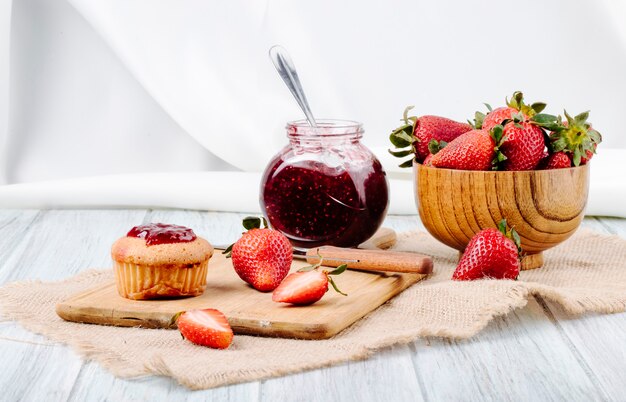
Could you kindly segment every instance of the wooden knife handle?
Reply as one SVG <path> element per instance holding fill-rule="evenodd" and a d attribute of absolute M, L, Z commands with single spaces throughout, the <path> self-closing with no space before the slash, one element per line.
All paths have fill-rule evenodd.
<path fill-rule="evenodd" d="M 428 256 L 415 253 L 380 250 L 369 250 L 344 248 L 329 246 L 320 247 L 309 249 L 306 254 L 307 263 L 314 264 L 320 261 L 318 254 L 322 256 L 324 261 L 324 265 L 335 267 L 345 263 L 349 269 L 419 274 L 428 274 L 432 273 L 433 265 L 432 259 Z"/>

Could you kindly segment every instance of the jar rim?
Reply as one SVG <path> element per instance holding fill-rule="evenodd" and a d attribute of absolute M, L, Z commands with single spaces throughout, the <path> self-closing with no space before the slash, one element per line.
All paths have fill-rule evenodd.
<path fill-rule="evenodd" d="M 351 120 L 333 119 L 323 118 L 325 119 L 316 119 L 317 128 L 311 127 L 306 119 L 295 120 L 287 122 L 285 129 L 286 128 L 288 136 L 325 137 L 356 136 L 360 137 L 363 133 L 363 124 L 360 122 Z"/>

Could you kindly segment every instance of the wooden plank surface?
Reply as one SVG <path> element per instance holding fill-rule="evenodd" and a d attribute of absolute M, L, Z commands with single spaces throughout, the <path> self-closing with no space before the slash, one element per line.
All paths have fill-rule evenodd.
<path fill-rule="evenodd" d="M 459 343 L 431 339 L 381 351 L 371 359 L 349 363 L 275 379 L 203 391 L 191 392 L 165 377 L 147 377 L 135 380 L 117 379 L 94 362 L 83 362 L 67 347 L 50 343 L 45 338 L 31 334 L 12 322 L 0 322 L 0 362 L 4 365 L 0 377 L 1 400 L 147 400 L 156 401 L 201 400 L 224 401 L 327 400 L 478 400 L 487 395 L 485 399 L 524 400 L 530 395 L 536 400 L 624 400 L 626 390 L 623 330 L 626 323 L 626 314 L 587 316 L 575 318 L 558 315 L 557 308 L 548 304 L 546 310 L 539 301 L 529 303 L 529 308 L 496 320 L 473 339 Z M 0 211 L 0 283 L 28 278 L 57 279 L 73 275 L 87 263 L 99 267 L 108 260 L 108 249 L 101 250 L 103 244 L 109 245 L 124 230 L 142 221 L 166 221 L 203 228 L 211 242 L 234 241 L 241 232 L 240 223 L 244 214 L 231 214 L 184 211 L 118 211 Z M 587 218 L 583 224 L 608 233 L 609 229 L 626 238 L 626 220 Z M 414 216 L 389 216 L 384 225 L 403 231 L 421 227 L 419 219 Z M 64 244 L 63 239 L 52 236 L 60 230 L 71 232 L 72 244 Z M 55 263 L 61 261 L 70 262 L 63 269 Z M 436 375 L 437 386 L 430 385 Z M 101 233 L 94 237 L 92 231 Z"/>

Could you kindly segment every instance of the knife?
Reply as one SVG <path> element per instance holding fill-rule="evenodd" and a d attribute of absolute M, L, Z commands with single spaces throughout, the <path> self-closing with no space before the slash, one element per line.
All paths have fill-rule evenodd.
<path fill-rule="evenodd" d="M 358 270 L 375 271 L 416 274 L 425 275 L 432 273 L 433 267 L 433 263 L 431 257 L 417 253 L 382 250 L 360 249 L 329 246 L 322 246 L 309 249 L 304 254 L 294 250 L 293 257 L 296 259 L 306 260 L 309 264 L 317 264 L 320 260 L 320 255 L 323 257 L 323 266 L 336 267 L 342 264 L 346 264 L 348 269 Z M 220 245 L 215 245 L 216 249 L 226 249 L 227 247 Z"/>

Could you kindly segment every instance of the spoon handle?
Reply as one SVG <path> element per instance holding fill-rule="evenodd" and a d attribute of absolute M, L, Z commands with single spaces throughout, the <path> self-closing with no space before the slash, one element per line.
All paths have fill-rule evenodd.
<path fill-rule="evenodd" d="M 314 116 L 311 111 L 294 65 L 287 51 L 283 47 L 276 45 L 269 49 L 269 56 L 282 79 L 290 90 L 304 113 L 309 123 L 313 127 L 317 127 Z"/>

